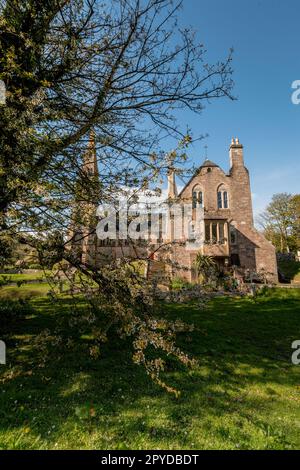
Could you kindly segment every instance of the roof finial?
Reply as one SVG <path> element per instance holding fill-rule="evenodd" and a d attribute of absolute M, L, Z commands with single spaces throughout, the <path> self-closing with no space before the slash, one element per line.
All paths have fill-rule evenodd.
<path fill-rule="evenodd" d="M 205 152 L 205 158 L 207 161 L 208 153 L 208 146 L 206 145 L 204 146 Z"/>
<path fill-rule="evenodd" d="M 238 145 L 239 145 L 239 138 L 236 138 L 235 140 L 235 144 Z"/>
<path fill-rule="evenodd" d="M 231 145 L 234 145 L 235 144 L 235 140 L 236 139 L 232 138 L 231 143 Z"/>

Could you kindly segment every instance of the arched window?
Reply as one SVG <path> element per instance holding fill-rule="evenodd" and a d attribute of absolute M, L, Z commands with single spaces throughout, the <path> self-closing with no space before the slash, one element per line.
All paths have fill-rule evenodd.
<path fill-rule="evenodd" d="M 228 191 L 225 185 L 223 184 L 218 187 L 217 195 L 217 199 L 218 209 L 228 209 L 229 207 L 229 200 Z"/>
<path fill-rule="evenodd" d="M 202 209 L 203 207 L 203 193 L 202 188 L 198 185 L 194 187 L 192 193 L 192 206 L 194 210 L 197 206 L 198 204 Z"/>

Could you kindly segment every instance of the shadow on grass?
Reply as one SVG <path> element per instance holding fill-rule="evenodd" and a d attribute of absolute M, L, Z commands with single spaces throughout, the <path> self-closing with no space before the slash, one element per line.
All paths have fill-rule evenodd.
<path fill-rule="evenodd" d="M 146 376 L 143 370 L 132 363 L 130 342 L 113 339 L 103 346 L 100 358 L 93 360 L 89 354 L 91 342 L 88 332 L 84 336 L 69 325 L 71 304 L 67 298 L 62 305 L 51 304 L 48 299 L 34 300 L 36 313 L 15 326 L 7 337 L 9 365 L 2 374 L 0 416 L 0 448 L 92 448 L 107 449 L 145 448 L 295 448 L 299 443 L 299 391 L 300 369 L 291 365 L 291 343 L 300 331 L 299 297 L 290 293 L 291 297 L 267 297 L 256 300 L 223 298 L 212 301 L 206 310 L 199 310 L 196 305 L 171 305 L 164 307 L 169 318 L 180 318 L 195 325 L 194 333 L 180 334 L 177 343 L 200 362 L 195 370 L 187 370 L 171 359 L 167 359 L 167 369 L 164 376 L 168 383 L 182 391 L 181 396 L 177 399 L 158 388 Z M 43 361 L 44 350 L 32 345 L 35 337 L 46 328 L 51 334 L 64 332 L 67 337 L 70 332 L 74 344 L 68 349 L 65 342 L 58 347 L 51 347 L 48 359 Z"/>

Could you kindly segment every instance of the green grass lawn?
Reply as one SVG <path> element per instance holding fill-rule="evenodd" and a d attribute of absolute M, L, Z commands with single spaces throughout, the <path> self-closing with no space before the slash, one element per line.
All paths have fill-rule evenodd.
<path fill-rule="evenodd" d="M 0 299 L 12 299 L 10 300 L 19 299 L 29 299 L 34 297 L 38 297 L 46 295 L 50 291 L 50 287 L 48 283 L 40 283 L 36 282 L 34 283 L 26 284 L 22 284 L 22 286 L 18 287 L 14 285 L 8 285 L 0 288 Z"/>
<path fill-rule="evenodd" d="M 35 271 L 37 272 L 28 273 L 26 272 L 22 273 L 18 273 L 8 274 L 10 273 L 4 274 L 0 274 L 0 279 L 4 278 L 5 279 L 11 281 L 9 282 L 28 281 L 32 281 L 36 280 L 37 282 L 40 280 L 45 279 L 45 275 L 44 271 L 40 270 Z M 50 275 L 50 270 L 49 273 Z"/>
<path fill-rule="evenodd" d="M 210 302 L 207 309 L 201 311 L 196 305 L 174 305 L 162 306 L 171 319 L 181 318 L 197 327 L 194 332 L 180 334 L 178 344 L 199 360 L 199 366 L 193 370 L 188 370 L 169 359 L 164 379 L 182 391 L 179 398 L 169 395 L 151 382 L 145 375 L 143 369 L 131 363 L 131 350 L 128 341 L 114 340 L 105 344 L 98 359 L 93 359 L 89 354 L 91 339 L 90 333 L 80 334 L 70 321 L 70 300 L 66 297 L 62 305 L 54 303 L 47 297 L 35 297 L 31 301 L 34 310 L 27 312 L 25 317 L 18 320 L 1 336 L 7 343 L 9 364 L 0 367 L 0 449 L 295 449 L 300 448 L 300 366 L 291 365 L 291 343 L 300 337 L 300 290 L 279 290 L 256 300 L 236 298 L 217 298 Z M 50 343 L 54 331 L 67 331 L 74 342 L 70 346 Z M 48 329 L 49 352 L 45 350 L 37 335 L 44 329 Z"/>

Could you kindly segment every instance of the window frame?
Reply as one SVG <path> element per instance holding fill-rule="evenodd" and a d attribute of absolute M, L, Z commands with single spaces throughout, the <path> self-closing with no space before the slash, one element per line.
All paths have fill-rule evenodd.
<path fill-rule="evenodd" d="M 192 190 L 192 209 L 196 209 L 198 205 L 200 208 L 204 208 L 204 194 L 203 190 L 201 186 L 197 184 Z"/>
<path fill-rule="evenodd" d="M 223 182 L 222 184 L 218 186 L 217 193 L 217 206 L 218 210 L 225 210 L 230 208 L 230 203 L 229 192 L 227 187 Z"/>

